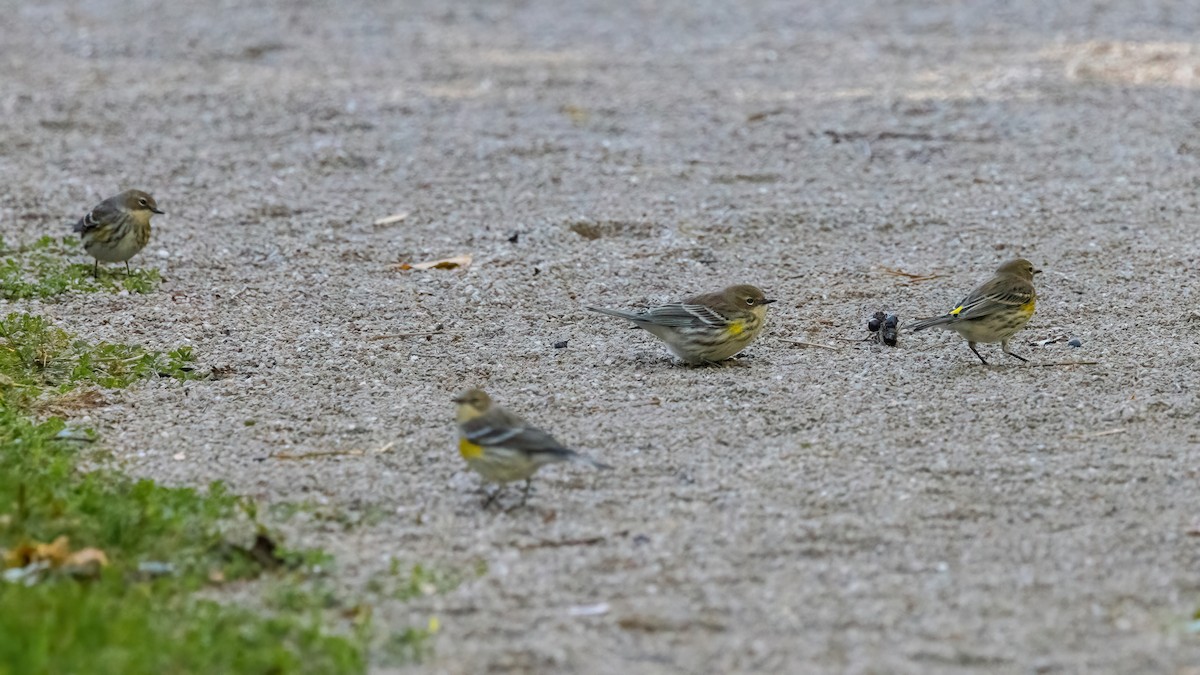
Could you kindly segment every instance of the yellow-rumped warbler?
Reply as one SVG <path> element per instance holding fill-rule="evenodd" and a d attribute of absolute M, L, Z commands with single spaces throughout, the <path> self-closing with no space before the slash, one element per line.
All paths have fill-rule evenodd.
<path fill-rule="evenodd" d="M 713 364 L 726 360 L 741 351 L 755 339 L 765 324 L 767 305 L 777 300 L 765 298 L 763 291 L 751 285 L 735 285 L 718 292 L 696 296 L 677 303 L 663 305 L 636 312 L 587 306 L 589 310 L 630 320 L 639 328 L 645 329 L 666 343 L 673 353 L 685 362 L 692 365 Z"/>
<path fill-rule="evenodd" d="M 105 200 L 96 206 L 74 225 L 73 231 L 80 233 L 84 249 L 96 259 L 93 275 L 98 275 L 98 262 L 124 262 L 129 273 L 128 260 L 142 250 L 149 242 L 151 230 L 150 219 L 153 214 L 163 214 L 152 196 L 141 190 L 128 190 Z"/>
<path fill-rule="evenodd" d="M 1000 266 L 993 277 L 973 291 L 946 315 L 918 320 L 910 326 L 914 332 L 935 326 L 941 326 L 956 332 L 968 341 L 968 346 L 985 366 L 987 362 L 976 349 L 976 343 L 1000 343 L 1003 352 L 1024 362 L 1025 358 L 1009 351 L 1008 342 L 1034 315 L 1036 300 L 1036 294 L 1032 281 L 1034 275 L 1040 272 L 1027 259 L 1015 259 Z"/>
<path fill-rule="evenodd" d="M 532 476 L 545 464 L 572 462 L 587 464 L 599 469 L 613 468 L 565 447 L 547 433 L 529 424 L 520 417 L 494 404 L 489 396 L 480 389 L 471 389 L 452 399 L 458 404 L 456 417 L 460 433 L 459 450 L 466 463 L 486 481 L 502 485 L 515 481 L 526 480 L 522 504 L 528 499 Z M 499 489 L 485 501 L 485 506 L 491 503 L 499 493 Z"/>

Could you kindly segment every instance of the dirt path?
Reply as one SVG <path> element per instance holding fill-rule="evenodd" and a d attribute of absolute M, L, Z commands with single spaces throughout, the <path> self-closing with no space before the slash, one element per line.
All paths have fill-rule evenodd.
<path fill-rule="evenodd" d="M 442 621 L 430 672 L 1195 672 L 1200 642 L 1183 628 L 1200 603 L 1198 263 L 1200 12 L 1188 1 L 1144 3 L 1140 14 L 1113 3 L 961 3 L 909 11 L 902 2 L 774 3 L 665 2 L 623 7 L 540 1 L 469 4 L 350 2 L 333 11 L 289 3 L 148 3 L 119 17 L 115 3 L 41 3 L 10 7 L 0 53 L 0 235 L 19 240 L 62 226 L 117 188 L 147 188 L 167 212 L 138 265 L 158 267 L 169 281 L 151 296 L 80 297 L 38 308 L 80 335 L 167 348 L 186 343 L 225 379 L 181 385 L 166 380 L 117 394 L 91 418 L 129 472 L 183 485 L 223 479 L 239 492 L 375 516 L 354 527 L 312 519 L 291 521 L 294 538 L 335 552 L 344 589 L 358 594 L 395 559 L 454 571 L 485 562 L 488 572 L 447 594 L 406 603 L 375 598 L 381 626 Z M 474 384 L 618 471 L 546 470 L 530 509 L 486 513 L 452 447 L 451 395 Z M 739 367 L 693 370 L 671 367 L 661 346 L 582 305 L 638 305 L 747 281 L 778 297 L 769 330 Z M 869 314 L 885 306 L 906 320 L 947 309 L 1001 261 L 1019 254 L 1041 265 L 1039 313 L 1014 346 L 1037 364 L 1086 359 L 1094 366 L 1024 367 L 986 347 L 996 366 L 985 369 L 949 334 L 902 335 L 899 350 L 856 344 Z M 473 254 L 469 270 L 395 271 L 394 262 Z M 304 460 L 263 459 L 266 455 L 364 450 L 364 454 Z M 943 276 L 912 284 L 887 269 Z M 837 349 L 797 348 L 788 339 L 824 343 Z M 376 227 L 374 220 L 402 211 L 407 219 Z M 436 329 L 431 337 L 371 338 Z"/>

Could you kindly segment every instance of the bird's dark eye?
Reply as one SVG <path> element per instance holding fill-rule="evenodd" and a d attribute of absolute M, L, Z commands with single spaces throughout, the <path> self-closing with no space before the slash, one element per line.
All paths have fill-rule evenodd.
<path fill-rule="evenodd" d="M 139 204 L 142 206 L 147 206 L 147 201 L 143 198 L 141 199 L 139 199 Z"/>
<path fill-rule="evenodd" d="M 755 302 L 754 298 L 747 298 L 746 300 L 746 304 L 750 306 L 754 306 Z"/>

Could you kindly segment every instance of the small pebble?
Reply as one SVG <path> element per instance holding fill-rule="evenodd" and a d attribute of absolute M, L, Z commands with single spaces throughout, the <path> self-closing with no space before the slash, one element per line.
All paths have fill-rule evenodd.
<path fill-rule="evenodd" d="M 1078 338 L 1071 338 L 1068 343 L 1069 347 L 1078 348 L 1082 346 L 1082 341 Z"/>
<path fill-rule="evenodd" d="M 554 342 L 553 347 L 556 349 L 562 349 L 567 348 L 568 344 L 567 339 L 562 341 Z"/>

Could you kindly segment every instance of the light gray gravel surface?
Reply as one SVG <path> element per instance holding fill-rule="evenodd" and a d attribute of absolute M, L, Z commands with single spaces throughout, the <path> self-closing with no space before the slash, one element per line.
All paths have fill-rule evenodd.
<path fill-rule="evenodd" d="M 62 232 L 95 202 L 128 186 L 150 190 L 169 216 L 156 218 L 153 243 L 133 264 L 158 268 L 168 281 L 149 296 L 78 296 L 27 306 L 82 336 L 164 349 L 187 343 L 221 379 L 184 383 L 162 380 L 106 395 L 110 405 L 83 414 L 129 473 L 185 486 L 220 480 L 267 503 L 304 502 L 363 523 L 350 527 L 304 513 L 286 523 L 291 543 L 331 550 L 345 597 L 357 597 L 396 560 L 443 570 L 488 569 L 453 591 L 408 602 L 372 598 L 381 630 L 442 622 L 427 671 L 446 672 L 1197 673 L 1200 639 L 1184 629 L 1200 603 L 1198 192 L 1200 185 L 1200 5 L 1192 2 L 895 1 L 586 3 L 574 1 L 266 3 L 243 0 L 178 2 L 5 2 L 0 44 L 0 231 L 9 242 Z M 488 512 L 453 447 L 452 394 L 481 385 L 502 403 L 618 469 L 552 468 L 541 473 L 529 508 Z M 659 343 L 583 305 L 639 306 L 748 282 L 778 298 L 766 334 L 730 368 L 676 368 Z M 1040 265 L 1038 314 L 1013 344 L 1028 366 L 985 346 L 986 368 L 949 332 L 902 334 L 899 349 L 862 344 L 867 317 L 884 307 L 906 320 L 945 311 L 1004 260 L 1021 254 Z M 471 254 L 468 270 L 397 271 L 394 264 Z M 888 270 L 940 277 L 916 282 Z"/>

